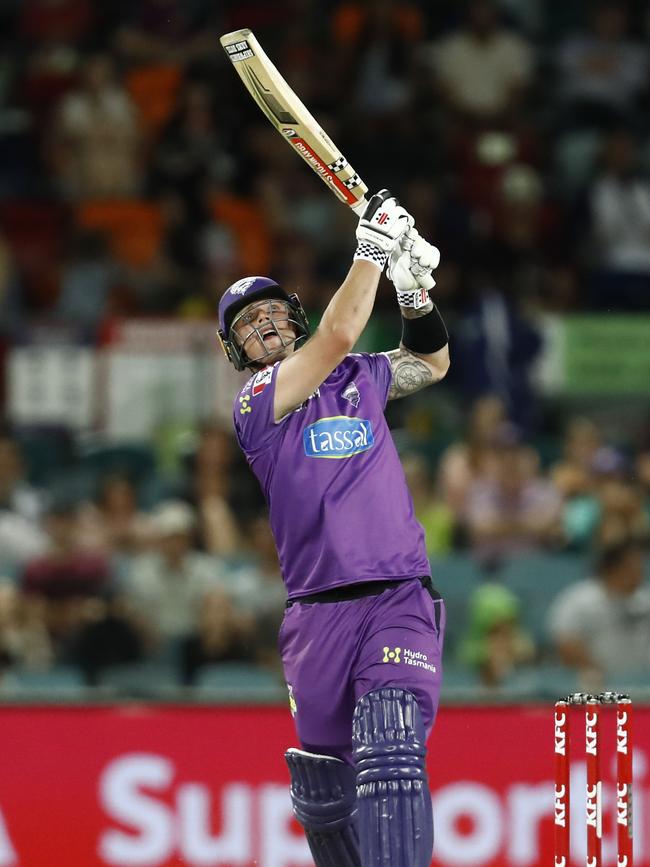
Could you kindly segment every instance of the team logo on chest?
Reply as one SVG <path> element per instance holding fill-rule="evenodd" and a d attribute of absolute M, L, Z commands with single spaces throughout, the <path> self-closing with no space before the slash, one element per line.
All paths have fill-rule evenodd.
<path fill-rule="evenodd" d="M 359 391 L 354 381 L 353 381 L 344 389 L 341 395 L 344 399 L 348 401 L 356 408 L 359 406 L 361 396 Z"/>
<path fill-rule="evenodd" d="M 273 371 L 273 367 L 268 367 L 257 373 L 252 381 L 252 395 L 255 396 L 259 395 L 272 380 Z"/>
<path fill-rule="evenodd" d="M 308 457 L 338 459 L 347 458 L 369 449 L 375 444 L 371 421 L 366 419 L 353 418 L 345 416 L 336 416 L 322 419 L 306 427 L 303 431 L 303 444 L 305 453 Z"/>

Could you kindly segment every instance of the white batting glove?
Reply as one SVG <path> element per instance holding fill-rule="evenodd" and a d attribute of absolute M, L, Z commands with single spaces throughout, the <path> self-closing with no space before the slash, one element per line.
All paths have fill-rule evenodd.
<path fill-rule="evenodd" d="M 430 301 L 428 292 L 436 285 L 432 273 L 440 261 L 440 251 L 434 246 L 425 241 L 414 228 L 410 228 L 393 251 L 389 261 L 387 273 L 396 289 L 399 306 L 418 309 Z"/>
<path fill-rule="evenodd" d="M 383 189 L 371 197 L 356 229 L 356 234 L 358 245 L 353 259 L 364 259 L 372 262 L 382 269 L 388 257 L 398 246 L 399 240 L 413 225 L 414 221 L 410 214 L 400 205 L 395 197 L 388 190 Z"/>

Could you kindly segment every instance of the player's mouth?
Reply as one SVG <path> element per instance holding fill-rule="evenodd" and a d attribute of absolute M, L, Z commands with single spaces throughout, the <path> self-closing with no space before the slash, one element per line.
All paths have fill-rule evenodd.
<path fill-rule="evenodd" d="M 265 344 L 274 342 L 273 337 L 280 341 L 280 337 L 277 331 L 273 328 L 269 328 L 269 329 L 262 333 L 262 339 Z"/>

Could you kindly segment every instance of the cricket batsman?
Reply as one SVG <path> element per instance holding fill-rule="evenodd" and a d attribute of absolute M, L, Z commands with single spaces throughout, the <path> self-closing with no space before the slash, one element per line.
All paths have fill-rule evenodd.
<path fill-rule="evenodd" d="M 433 853 L 433 816 L 425 763 L 426 741 L 436 716 L 441 682 L 441 655 L 445 622 L 444 603 L 432 585 L 424 539 L 384 415 L 386 403 L 443 379 L 449 366 L 448 337 L 442 318 L 427 292 L 435 285 L 431 272 L 439 264 L 439 252 L 417 234 L 412 218 L 387 189 L 372 196 L 356 230 L 357 246 L 349 273 L 330 301 L 313 336 L 297 296 L 266 277 L 246 277 L 227 288 L 219 303 L 220 338 L 227 356 L 237 369 L 255 372 L 233 401 L 236 436 L 264 491 L 288 597 L 278 641 L 300 748 L 286 751 L 294 813 L 304 829 L 316 867 L 428 867 Z M 372 312 L 380 276 L 387 263 L 403 318 L 400 347 L 378 355 L 351 352 Z"/>

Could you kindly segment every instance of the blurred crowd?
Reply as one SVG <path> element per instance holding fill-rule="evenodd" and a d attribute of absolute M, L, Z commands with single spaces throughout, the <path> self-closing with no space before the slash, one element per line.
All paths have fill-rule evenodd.
<path fill-rule="evenodd" d="M 63 325 L 76 339 L 98 344 L 115 316 L 213 317 L 220 292 L 244 273 L 270 273 L 318 314 L 345 272 L 352 252 L 354 221 L 272 129 L 241 85 L 217 41 L 220 33 L 251 26 L 269 54 L 371 188 L 390 184 L 414 215 L 421 232 L 443 250 L 435 293 L 452 331 L 454 385 L 476 400 L 452 440 L 435 454 L 404 441 L 402 461 L 434 565 L 458 554 L 478 565 L 485 580 L 467 600 L 466 630 L 449 652 L 490 686 L 546 655 L 594 678 L 630 664 L 650 675 L 650 602 L 642 574 L 650 523 L 650 433 L 615 442 L 592 417 L 571 417 L 547 453 L 535 438 L 535 413 L 529 375 L 541 344 L 535 313 L 650 311 L 650 4 L 641 0 L 579 0 L 567 4 L 525 0 L 438 0 L 275 0 L 145 0 L 96 4 L 90 0 L 7 0 L 0 12 L 0 355 L 44 324 Z M 277 670 L 275 636 L 284 601 L 276 554 L 258 490 L 227 431 L 210 424 L 199 430 L 171 480 L 154 469 L 146 479 L 119 456 L 76 486 L 43 484 L 22 433 L 6 425 L 0 435 L 0 671 L 73 666 L 89 684 L 101 684 L 105 671 L 153 659 L 170 664 L 178 684 L 193 684 L 207 666 L 235 661 Z M 545 648 L 521 626 L 522 600 L 498 579 L 504 564 L 523 557 L 559 551 L 584 559 L 584 579 L 547 619 Z M 75 475 L 77 444 L 72 443 L 61 473 Z M 394 310 L 392 290 L 383 284 L 378 308 Z"/>
<path fill-rule="evenodd" d="M 80 471 L 85 459 L 73 455 L 55 482 L 44 488 L 30 482 L 29 458 L 35 447 L 7 428 L 0 434 L 0 665 L 6 670 L 66 665 L 78 668 L 89 685 L 101 684 L 104 671 L 153 659 L 170 665 L 175 683 L 190 685 L 205 666 L 237 661 L 279 672 L 275 639 L 286 601 L 278 561 L 261 494 L 229 431 L 207 423 L 183 449 L 175 475 L 164 474 L 154 463 L 143 476 L 142 454 L 108 446 L 91 473 Z M 401 456 L 417 517 L 425 529 L 434 580 L 444 594 L 456 591 L 448 573 L 450 558 L 461 558 L 481 576 L 450 624 L 450 657 L 475 668 L 488 684 L 497 684 L 518 665 L 547 661 L 562 662 L 589 676 L 628 671 L 650 675 L 650 588 L 644 583 L 647 545 L 650 538 L 650 442 L 634 451 L 606 443 L 598 426 L 587 417 L 573 417 L 553 459 L 544 461 L 538 448 L 507 418 L 502 401 L 487 395 L 472 407 L 466 434 L 454 439 L 434 464 L 415 444 L 401 448 Z M 512 562 L 525 569 L 533 557 L 571 556 L 579 566 L 564 582 L 552 559 L 523 577 L 520 596 L 500 580 Z M 539 642 L 518 627 L 519 614 L 531 589 L 538 597 Z M 564 592 L 568 595 L 553 614 L 552 601 Z M 612 629 L 622 644 L 612 652 Z M 594 611 L 593 588 L 603 612 Z M 601 623 L 600 612 L 615 620 Z M 532 586 L 541 580 L 548 591 Z M 590 650 L 593 640 L 605 643 Z"/>
<path fill-rule="evenodd" d="M 90 686 L 100 683 L 103 670 L 150 659 L 168 663 L 177 684 L 193 684 L 198 669 L 210 663 L 247 662 L 275 669 L 278 664 L 275 642 L 285 598 L 275 547 L 266 515 L 260 504 L 261 494 L 246 495 L 254 480 L 248 474 L 236 492 L 232 491 L 242 471 L 231 436 L 219 427 L 206 426 L 197 438 L 196 447 L 183 457 L 183 472 L 164 484 L 156 475 L 148 480 L 158 482 L 157 494 L 145 496 L 141 478 L 126 468 L 124 449 L 103 473 L 99 470 L 85 488 L 62 481 L 43 489 L 30 484 L 21 441 L 5 429 L 0 435 L 0 668 L 46 669 L 54 665 L 77 666 Z M 68 481 L 75 471 L 74 465 L 65 472 Z"/>
<path fill-rule="evenodd" d="M 530 351 L 520 319 L 532 310 L 647 309 L 650 268 L 650 184 L 648 3 L 637 0 L 577 0 L 569 5 L 520 0 L 423 3 L 416 0 L 279 0 L 275 3 L 154 0 L 100 4 L 87 0 L 10 0 L 2 5 L 0 74 L 0 307 L 4 339 L 14 339 L 31 319 L 62 320 L 93 339 L 113 315 L 212 316 L 218 292 L 243 273 L 272 273 L 290 288 L 299 286 L 307 308 L 319 310 L 346 268 L 352 247 L 353 218 L 320 186 L 263 117 L 242 86 L 218 44 L 219 34 L 247 25 L 254 29 L 272 58 L 371 187 L 390 184 L 417 218 L 421 231 L 444 250 L 436 294 L 448 313 L 493 321 L 500 316 L 524 354 Z M 379 304 L 391 305 L 391 294 L 385 285 Z"/>

